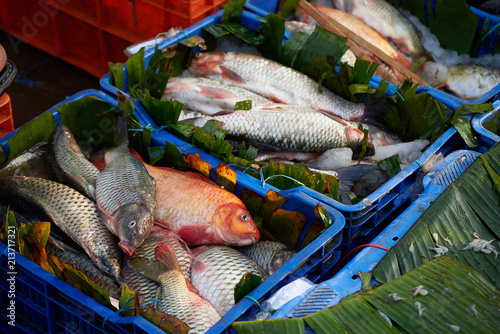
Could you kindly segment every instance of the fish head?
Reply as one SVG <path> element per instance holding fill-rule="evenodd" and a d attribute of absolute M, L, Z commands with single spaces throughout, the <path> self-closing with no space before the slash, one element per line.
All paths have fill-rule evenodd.
<path fill-rule="evenodd" d="M 205 77 L 210 74 L 221 74 L 221 66 L 220 66 L 224 59 L 225 55 L 223 52 L 212 52 L 202 53 L 200 52 L 193 57 L 189 70 L 193 73 L 198 76 L 203 76 Z"/>
<path fill-rule="evenodd" d="M 59 125 L 54 132 L 49 140 L 51 142 L 57 147 L 64 150 L 70 150 L 76 153 L 81 153 L 80 147 L 78 145 L 73 135 L 66 125 Z"/>
<path fill-rule="evenodd" d="M 364 132 L 360 130 L 355 127 L 345 127 L 345 133 L 347 140 L 347 146 L 353 150 L 353 152 L 360 152 L 362 149 L 364 136 Z M 372 140 L 368 137 L 366 151 L 365 156 L 371 156 L 375 154 L 375 149 Z"/>
<path fill-rule="evenodd" d="M 217 209 L 214 215 L 214 219 L 218 234 L 224 243 L 228 245 L 241 246 L 253 245 L 253 244 L 257 243 L 260 237 L 260 233 L 253 219 L 248 211 L 243 204 L 233 203 L 227 203 L 229 204 L 222 205 Z"/>
<path fill-rule="evenodd" d="M 119 245 L 126 254 L 130 256 L 134 253 L 135 249 L 141 245 L 145 239 L 150 233 L 153 226 L 153 219 L 154 217 L 148 209 L 144 206 L 136 203 L 130 203 L 121 207 L 116 214 L 116 222 L 117 234 L 120 240 Z"/>

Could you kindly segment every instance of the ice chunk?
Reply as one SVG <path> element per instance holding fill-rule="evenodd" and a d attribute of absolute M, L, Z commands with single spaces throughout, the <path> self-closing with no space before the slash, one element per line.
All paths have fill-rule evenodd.
<path fill-rule="evenodd" d="M 408 158 L 414 159 L 415 152 L 419 152 L 430 143 L 428 140 L 417 139 L 416 141 L 402 143 L 380 147 L 376 150 L 375 154 L 371 159 L 379 161 L 398 154 L 400 159 L 403 163 L 407 163 Z"/>
<path fill-rule="evenodd" d="M 430 61 L 427 61 L 424 65 L 424 67 L 421 73 L 418 75 L 424 80 L 431 86 L 438 86 L 444 83 L 448 77 L 447 71 L 447 67 L 444 65 Z"/>
<path fill-rule="evenodd" d="M 334 148 L 326 151 L 316 159 L 306 165 L 309 167 L 321 170 L 334 170 L 343 167 L 347 166 L 351 163 L 352 159 L 353 153 L 352 149 L 348 148 Z"/>

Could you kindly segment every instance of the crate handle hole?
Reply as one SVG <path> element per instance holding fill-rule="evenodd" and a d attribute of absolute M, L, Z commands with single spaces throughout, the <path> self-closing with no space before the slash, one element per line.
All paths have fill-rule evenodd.
<path fill-rule="evenodd" d="M 398 236 L 394 236 L 392 239 L 394 241 L 396 241 L 400 238 Z"/>
<path fill-rule="evenodd" d="M 360 277 L 356 274 L 351 277 L 354 281 L 355 280 L 359 278 Z"/>

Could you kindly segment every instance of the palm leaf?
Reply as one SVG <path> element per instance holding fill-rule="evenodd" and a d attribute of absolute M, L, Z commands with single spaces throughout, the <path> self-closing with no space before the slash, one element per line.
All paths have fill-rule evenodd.
<path fill-rule="evenodd" d="M 500 265 L 493 252 L 488 254 L 471 250 L 464 250 L 470 241 L 475 240 L 474 233 L 487 240 L 499 240 L 500 230 L 500 197 L 498 191 L 498 182 L 500 171 L 500 144 L 497 144 L 477 160 L 440 195 L 422 215 L 405 235 L 386 255 L 374 269 L 374 278 L 380 282 L 387 282 L 417 267 L 438 254 L 430 248 L 436 248 L 436 243 L 432 235 L 436 233 L 439 237 L 437 244 L 444 246 L 449 249 L 445 255 L 477 269 L 498 288 L 500 288 Z M 498 253 L 498 242 L 492 243 Z M 408 251 L 413 244 L 414 252 Z M 451 243 L 445 242 L 443 238 L 449 239 Z"/>
<path fill-rule="evenodd" d="M 287 333 L 303 333 L 304 322 L 316 333 L 394 333 L 405 332 L 410 333 L 453 332 L 451 327 L 464 333 L 493 333 L 500 324 L 500 317 L 498 317 L 498 309 L 500 305 L 500 291 L 476 270 L 446 256 L 442 256 L 426 263 L 419 267 L 361 296 L 305 317 L 296 319 L 282 319 L 233 323 L 233 328 L 239 333 L 273 332 L 278 329 L 287 330 Z M 422 284 L 428 293 L 424 296 L 419 294 L 413 297 L 413 288 Z M 396 301 L 389 295 L 394 293 L 405 299 Z M 416 307 L 415 302 L 420 303 L 421 315 Z"/>

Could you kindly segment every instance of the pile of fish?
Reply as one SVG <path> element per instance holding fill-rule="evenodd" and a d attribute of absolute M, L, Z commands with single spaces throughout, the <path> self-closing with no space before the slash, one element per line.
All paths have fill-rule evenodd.
<path fill-rule="evenodd" d="M 313 5 L 331 19 L 340 23 L 364 39 L 377 47 L 390 57 L 409 69 L 414 62 L 427 55 L 435 59 L 427 61 L 416 71 L 429 85 L 436 87 L 443 87 L 460 97 L 467 100 L 479 98 L 500 83 L 500 63 L 477 59 L 466 59 L 441 48 L 436 38 L 418 19 L 407 14 L 395 7 L 385 0 L 335 0 L 331 1 L 312 1 L 320 4 Z M 295 16 L 298 21 L 287 21 L 286 26 L 290 33 L 302 32 L 310 35 L 318 23 L 301 8 L 297 7 Z M 379 63 L 399 82 L 402 78 L 401 74 L 389 67 L 370 53 L 365 51 L 366 56 Z M 355 55 L 346 53 L 341 61 L 353 63 L 355 59 Z"/>
<path fill-rule="evenodd" d="M 7 162 L 0 172 L 0 198 L 2 218 L 6 215 L 7 207 L 13 209 L 19 222 L 48 221 L 52 222 L 50 239 L 46 247 L 47 253 L 73 265 L 102 287 L 106 288 L 112 297 L 117 298 L 119 285 L 125 283 L 140 293 L 145 303 L 155 301 L 154 307 L 183 321 L 190 327 L 190 333 L 204 333 L 234 305 L 234 288 L 246 273 L 252 273 L 265 279 L 296 254 L 278 242 L 259 242 L 260 233 L 249 212 L 239 198 L 200 174 L 146 164 L 128 145 L 126 118 L 119 113 L 114 147 L 85 156 L 69 129 L 63 125 L 58 126 L 47 142 L 41 142 Z M 229 246 L 238 246 L 239 251 Z"/>

